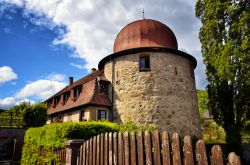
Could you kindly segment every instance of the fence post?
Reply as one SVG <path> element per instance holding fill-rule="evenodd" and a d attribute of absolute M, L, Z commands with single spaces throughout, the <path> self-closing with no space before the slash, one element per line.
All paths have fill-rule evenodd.
<path fill-rule="evenodd" d="M 196 156 L 197 164 L 200 165 L 208 165 L 207 156 L 205 142 L 202 140 L 198 140 L 198 142 L 196 144 Z"/>
<path fill-rule="evenodd" d="M 231 154 L 230 152 L 228 156 L 229 164 L 230 165 L 241 165 L 240 157 L 238 156 L 233 152 L 231 152 Z"/>
<path fill-rule="evenodd" d="M 218 145 L 214 145 L 211 150 L 212 154 L 211 159 L 211 165 L 222 165 L 224 164 L 223 159 L 222 150 L 220 146 Z"/>
<path fill-rule="evenodd" d="M 79 149 L 81 145 L 82 145 L 85 140 L 83 139 L 76 139 L 72 140 L 67 140 L 69 141 L 65 142 L 66 150 L 66 165 L 77 165 L 77 159 L 79 159 Z"/>

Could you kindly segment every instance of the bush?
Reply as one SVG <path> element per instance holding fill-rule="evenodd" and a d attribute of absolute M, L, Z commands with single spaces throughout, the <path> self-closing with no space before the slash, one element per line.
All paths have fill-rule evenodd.
<path fill-rule="evenodd" d="M 51 152 L 56 149 L 64 148 L 64 142 L 70 139 L 88 139 L 99 134 L 107 132 L 115 132 L 119 131 L 123 132 L 128 131 L 148 130 L 151 131 L 156 128 L 153 126 L 148 126 L 136 125 L 131 122 L 124 124 L 118 124 L 105 121 L 100 121 L 96 122 L 92 122 L 82 122 L 76 123 L 72 122 L 64 123 L 55 123 L 50 125 L 46 125 L 42 127 L 31 128 L 26 131 L 25 138 L 25 143 L 23 147 L 22 157 L 21 164 L 29 165 L 34 164 L 39 164 L 39 162 L 44 162 L 47 164 L 52 164 L 52 160 L 56 160 L 56 156 Z M 44 149 L 46 153 L 46 159 L 40 155 L 40 149 Z"/>
<path fill-rule="evenodd" d="M 133 131 L 136 132 L 140 131 L 144 131 L 148 130 L 149 132 L 153 132 L 156 128 L 156 126 L 154 125 L 144 125 L 136 124 L 132 122 L 126 122 L 128 123 L 120 124 L 119 127 L 119 131 L 122 132 L 128 131 L 129 132 Z"/>
<path fill-rule="evenodd" d="M 22 126 L 29 127 L 35 127 L 42 126 L 46 123 L 47 119 L 47 106 L 43 103 L 38 103 L 31 105 L 30 104 L 26 102 L 23 102 L 13 107 L 9 110 L 7 110 L 4 112 L 0 114 L 0 118 L 6 120 L 2 121 L 0 121 L 2 125 L 8 127 L 8 123 L 4 123 L 4 121 L 9 121 L 7 120 L 17 119 L 12 121 L 12 126 L 17 126 L 24 127 Z"/>
<path fill-rule="evenodd" d="M 226 143 L 226 135 L 224 129 L 215 122 L 212 120 L 205 120 L 203 124 L 202 122 L 202 130 L 203 140 L 207 143 L 211 144 L 212 143 Z"/>
<path fill-rule="evenodd" d="M 46 123 L 47 119 L 47 106 L 45 104 L 41 103 L 35 103 L 37 104 L 27 106 L 22 112 L 23 119 L 26 127 L 37 127 L 42 126 Z"/>
<path fill-rule="evenodd" d="M 55 149 L 64 148 L 64 142 L 70 139 L 88 139 L 92 137 L 101 133 L 118 131 L 118 125 L 113 123 L 107 122 L 86 122 L 76 123 L 70 122 L 68 123 L 57 123 L 36 128 L 32 128 L 28 129 L 25 135 L 25 145 L 23 146 L 23 150 L 21 163 L 26 165 L 31 164 L 37 164 L 41 161 L 45 162 L 49 164 L 57 157 L 50 152 Z M 50 156 L 45 159 L 39 155 L 40 149 L 43 148 Z"/>

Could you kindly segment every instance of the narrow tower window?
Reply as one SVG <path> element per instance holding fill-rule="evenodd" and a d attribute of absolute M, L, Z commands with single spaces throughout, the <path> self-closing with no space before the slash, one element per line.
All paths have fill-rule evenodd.
<path fill-rule="evenodd" d="M 149 71 L 150 69 L 150 60 L 149 56 L 143 56 L 141 57 L 140 58 L 140 71 Z"/>

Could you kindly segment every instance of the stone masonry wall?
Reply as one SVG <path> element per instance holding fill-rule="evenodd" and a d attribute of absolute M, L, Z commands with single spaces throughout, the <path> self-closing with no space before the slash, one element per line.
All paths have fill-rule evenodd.
<path fill-rule="evenodd" d="M 175 132 L 179 132 L 181 136 L 187 135 L 194 135 L 198 137 L 200 136 L 200 125 L 197 99 L 193 66 L 192 62 L 189 59 L 173 54 L 161 52 L 149 52 L 147 53 L 142 53 L 127 55 L 115 58 L 113 62 L 111 61 L 105 64 L 104 71 L 107 79 L 113 82 L 114 92 L 114 112 L 113 117 L 115 122 L 124 122 L 131 121 L 142 124 L 154 124 L 161 130 L 166 130 L 171 133 Z M 139 72 L 139 59 L 141 55 L 150 55 L 150 71 Z M 112 77 L 112 70 L 114 70 L 114 74 Z"/>

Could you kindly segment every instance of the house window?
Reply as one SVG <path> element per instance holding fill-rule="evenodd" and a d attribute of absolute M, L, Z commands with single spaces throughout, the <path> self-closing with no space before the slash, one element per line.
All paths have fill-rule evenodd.
<path fill-rule="evenodd" d="M 100 82 L 100 94 L 104 94 L 107 95 L 108 93 L 108 83 L 102 82 Z"/>
<path fill-rule="evenodd" d="M 68 92 L 64 94 L 63 97 L 63 103 L 66 103 L 69 97 L 69 92 Z"/>
<path fill-rule="evenodd" d="M 60 100 L 60 96 L 58 96 L 54 98 L 54 103 L 55 107 L 59 102 Z"/>
<path fill-rule="evenodd" d="M 83 111 L 80 111 L 80 114 L 79 121 L 86 121 L 85 116 L 85 110 L 81 110 Z"/>
<path fill-rule="evenodd" d="M 74 98 L 76 98 L 77 99 L 80 95 L 82 91 L 82 86 L 77 86 L 79 87 L 74 88 Z"/>
<path fill-rule="evenodd" d="M 72 121 L 72 113 L 68 113 L 67 117 L 68 115 L 68 122 Z"/>
<path fill-rule="evenodd" d="M 52 103 L 52 100 L 50 100 L 47 102 L 47 106 L 50 107 Z"/>
<path fill-rule="evenodd" d="M 141 57 L 140 58 L 140 71 L 149 71 L 150 69 L 150 57 L 148 56 L 143 56 Z"/>
<path fill-rule="evenodd" d="M 97 119 L 100 120 L 106 120 L 107 118 L 107 111 L 105 110 L 98 110 L 98 114 Z"/>

